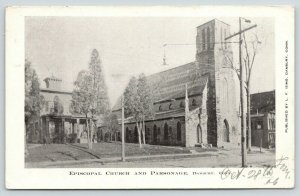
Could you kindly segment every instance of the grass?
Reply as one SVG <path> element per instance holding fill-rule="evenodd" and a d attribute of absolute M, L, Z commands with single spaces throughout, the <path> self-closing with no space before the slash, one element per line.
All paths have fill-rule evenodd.
<path fill-rule="evenodd" d="M 91 150 L 87 148 L 87 144 L 72 144 L 68 145 L 62 144 L 50 144 L 46 145 L 32 146 L 28 148 L 29 154 L 24 161 L 28 162 L 59 161 L 75 160 L 92 159 L 100 158 L 117 157 L 121 156 L 121 142 L 106 143 L 94 143 Z M 140 149 L 138 144 L 126 143 L 125 148 L 125 152 L 126 156 L 139 156 L 156 155 L 175 154 L 190 153 L 189 149 L 180 147 L 172 147 L 153 145 L 145 145 Z"/>
<path fill-rule="evenodd" d="M 96 158 L 89 154 L 82 151 L 76 149 L 70 146 L 63 144 L 50 144 L 48 145 L 42 145 L 32 148 L 28 148 L 29 155 L 25 158 L 26 163 L 27 162 L 33 162 L 54 161 L 61 161 L 74 160 L 87 159 L 91 159 Z"/>

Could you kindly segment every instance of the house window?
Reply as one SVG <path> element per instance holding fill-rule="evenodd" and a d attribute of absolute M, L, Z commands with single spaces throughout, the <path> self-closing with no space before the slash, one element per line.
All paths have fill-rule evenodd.
<path fill-rule="evenodd" d="M 145 128 L 147 130 L 145 136 L 146 143 L 149 143 L 150 137 L 150 130 L 148 127 L 147 129 Z"/>
<path fill-rule="evenodd" d="M 180 107 L 183 108 L 184 106 L 184 102 L 182 100 L 180 103 Z"/>
<path fill-rule="evenodd" d="M 164 140 L 167 140 L 168 138 L 168 125 L 169 124 L 165 123 L 164 128 Z"/>
<path fill-rule="evenodd" d="M 260 129 L 263 129 L 263 121 L 259 120 L 258 122 L 257 120 L 256 127 L 258 130 Z"/>
<path fill-rule="evenodd" d="M 153 141 L 155 144 L 158 140 L 157 126 L 155 125 L 154 124 L 153 131 Z"/>
<path fill-rule="evenodd" d="M 181 124 L 179 121 L 177 124 L 177 141 L 181 141 Z"/>
<path fill-rule="evenodd" d="M 45 111 L 48 112 L 49 110 L 49 103 L 50 102 L 46 101 L 45 106 Z"/>
<path fill-rule="evenodd" d="M 162 106 L 160 105 L 159 107 L 159 111 L 162 111 Z"/>
<path fill-rule="evenodd" d="M 168 138 L 170 138 L 171 140 L 172 136 L 172 128 L 173 127 L 169 126 Z"/>

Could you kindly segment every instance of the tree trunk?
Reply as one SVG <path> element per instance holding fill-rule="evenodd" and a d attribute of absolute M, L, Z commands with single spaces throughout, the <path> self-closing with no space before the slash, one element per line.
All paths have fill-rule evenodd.
<path fill-rule="evenodd" d="M 247 115 L 248 120 L 247 118 L 248 122 L 248 151 L 251 151 L 251 133 L 252 135 L 251 130 L 251 110 L 250 106 L 251 108 L 250 92 L 250 84 L 248 84 L 247 90 L 248 88 L 247 95 L 247 109 L 248 117 Z"/>
<path fill-rule="evenodd" d="M 27 130 L 26 121 L 25 123 L 25 129 L 24 138 L 25 152 L 25 156 L 26 158 L 29 154 L 27 147 Z"/>
<path fill-rule="evenodd" d="M 90 129 L 89 124 L 88 120 L 89 121 L 86 113 L 86 121 L 87 135 L 87 139 L 88 149 L 92 149 L 90 141 Z"/>
<path fill-rule="evenodd" d="M 145 137 L 145 124 L 144 119 L 142 123 L 142 128 L 143 140 L 143 144 L 146 144 Z"/>
<path fill-rule="evenodd" d="M 139 124 L 142 124 L 137 122 L 138 138 L 139 146 L 141 148 L 142 148 L 141 135 L 141 126 L 140 128 L 141 125 Z"/>

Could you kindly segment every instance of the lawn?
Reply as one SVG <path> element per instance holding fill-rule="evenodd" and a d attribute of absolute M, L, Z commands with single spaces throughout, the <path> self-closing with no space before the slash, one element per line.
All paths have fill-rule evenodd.
<path fill-rule="evenodd" d="M 32 162 L 55 161 L 78 160 L 114 157 L 121 157 L 121 143 L 117 142 L 109 143 L 102 143 L 94 143 L 91 150 L 87 149 L 87 144 L 68 144 L 70 145 L 62 144 L 55 144 L 28 146 L 29 155 L 26 158 L 26 162 Z M 125 148 L 125 152 L 126 156 L 140 156 L 166 154 L 172 154 L 191 153 L 188 149 L 180 147 L 173 147 L 150 145 L 145 145 L 140 149 L 138 144 L 126 143 Z"/>

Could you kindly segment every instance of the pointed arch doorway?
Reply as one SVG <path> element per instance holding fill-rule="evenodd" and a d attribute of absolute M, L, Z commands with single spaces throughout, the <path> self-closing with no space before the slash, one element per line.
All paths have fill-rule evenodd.
<path fill-rule="evenodd" d="M 224 119 L 225 131 L 224 129 L 223 141 L 226 142 L 230 142 L 229 131 L 229 124 L 227 120 L 228 119 Z"/>
<path fill-rule="evenodd" d="M 199 125 L 201 124 L 198 124 L 197 129 L 197 143 L 201 144 L 202 142 L 203 144 L 202 130 L 201 126 Z"/>

